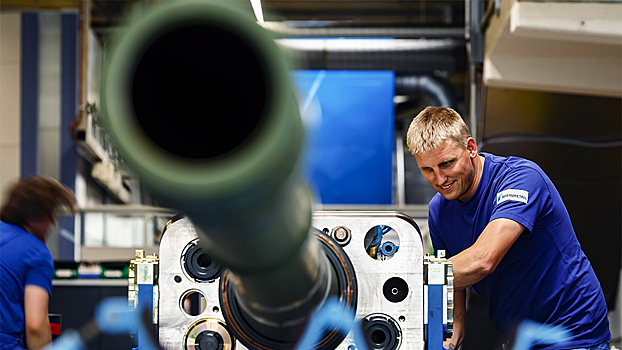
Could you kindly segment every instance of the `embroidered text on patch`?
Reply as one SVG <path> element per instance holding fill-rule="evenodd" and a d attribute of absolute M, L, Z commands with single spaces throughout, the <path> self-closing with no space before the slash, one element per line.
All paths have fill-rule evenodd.
<path fill-rule="evenodd" d="M 497 195 L 497 204 L 501 203 L 505 201 L 510 200 L 522 202 L 526 204 L 528 203 L 528 191 L 513 189 L 509 189 L 499 192 Z"/>

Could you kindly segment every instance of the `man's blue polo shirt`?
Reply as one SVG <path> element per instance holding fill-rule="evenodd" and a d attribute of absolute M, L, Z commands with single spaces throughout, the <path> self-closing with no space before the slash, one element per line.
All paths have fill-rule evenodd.
<path fill-rule="evenodd" d="M 431 201 L 429 207 L 429 227 L 435 250 L 445 250 L 449 258 L 456 255 L 473 245 L 488 223 L 495 219 L 504 218 L 518 222 L 526 228 L 504 257 L 493 273 L 473 285 L 474 290 L 483 298 L 488 306 L 490 319 L 500 332 L 509 339 L 512 331 L 521 320 L 528 319 L 543 323 L 563 326 L 573 334 L 571 342 L 564 345 L 565 349 L 586 347 L 598 344 L 610 339 L 606 302 L 598 280 L 576 237 L 567 211 L 558 192 L 546 174 L 534 162 L 514 157 L 505 158 L 483 153 L 485 161 L 482 177 L 474 195 L 464 203 L 454 200 L 446 200 L 438 193 Z M 559 349 L 559 347 L 540 345 L 538 349 Z"/>

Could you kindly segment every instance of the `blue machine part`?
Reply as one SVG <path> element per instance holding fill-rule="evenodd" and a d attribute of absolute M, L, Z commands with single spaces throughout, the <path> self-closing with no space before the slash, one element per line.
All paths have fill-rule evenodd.
<path fill-rule="evenodd" d="M 383 254 L 386 256 L 390 256 L 394 255 L 397 251 L 399 247 L 393 243 L 389 241 L 383 243 L 381 249 L 382 254 Z"/>
<path fill-rule="evenodd" d="M 378 225 L 373 228 L 374 232 L 374 235 L 371 241 L 366 248 L 367 252 L 369 256 L 375 259 L 380 259 L 383 255 L 387 255 L 382 251 L 383 239 L 385 234 L 391 231 L 391 227 L 383 225 Z M 391 256 L 392 254 L 388 255 Z"/>
<path fill-rule="evenodd" d="M 156 350 L 160 349 L 159 344 L 148 334 L 153 330 L 146 328 L 153 326 L 150 324 L 151 316 L 151 308 L 147 308 L 146 303 L 153 300 L 153 289 L 151 289 L 151 295 L 147 296 L 149 288 L 144 288 L 145 290 L 143 297 L 139 294 L 139 307 L 135 310 L 130 309 L 127 298 L 121 297 L 113 297 L 105 299 L 98 304 L 95 314 L 95 319 L 100 329 L 107 334 L 127 334 L 137 329 L 138 331 L 138 349 L 143 350 Z M 149 317 L 142 317 L 140 310 L 145 310 L 149 312 Z M 144 287 L 149 285 L 140 285 Z"/>
<path fill-rule="evenodd" d="M 354 312 L 350 309 L 346 309 L 344 305 L 340 303 L 337 298 L 330 298 L 319 309 L 314 312 L 310 318 L 307 326 L 298 344 L 295 349 L 300 350 L 313 349 L 320 341 L 324 335 L 324 331 L 331 331 L 334 329 L 338 329 L 347 334 L 352 331 L 357 350 L 368 350 L 359 322 L 356 322 Z"/>
<path fill-rule="evenodd" d="M 323 204 L 392 204 L 392 172 L 394 140 L 394 94 L 395 74 L 391 71 L 320 71 L 302 70 L 291 73 L 299 93 L 302 116 L 308 131 L 307 150 L 303 160 L 303 167 L 306 177 Z"/>
<path fill-rule="evenodd" d="M 571 333 L 564 328 L 557 326 L 540 324 L 536 322 L 528 320 L 525 320 L 518 326 L 517 333 L 513 350 L 530 350 L 534 344 L 549 344 L 562 345 L 571 338 Z"/>
<path fill-rule="evenodd" d="M 428 350 L 436 350 L 443 349 L 443 343 L 445 336 L 445 327 L 443 317 L 443 294 L 444 292 L 442 284 L 430 284 L 428 287 L 428 310 L 425 311 L 428 313 L 427 338 Z"/>
<path fill-rule="evenodd" d="M 63 335 L 58 338 L 50 344 L 44 347 L 43 350 L 84 350 L 85 348 L 82 340 L 78 332 L 74 329 L 70 329 L 63 332 Z"/>
<path fill-rule="evenodd" d="M 148 318 L 144 317 L 148 320 L 153 320 L 153 298 L 154 292 L 152 284 L 142 284 L 138 283 L 138 310 L 145 310 L 148 314 Z M 151 340 L 148 332 L 155 332 L 154 326 L 151 324 L 147 325 L 143 324 L 143 327 L 140 328 L 138 332 L 138 345 L 140 349 L 146 349 L 145 345 L 151 343 Z M 152 328 L 148 330 L 143 329 L 146 327 Z"/>
<path fill-rule="evenodd" d="M 138 317 L 138 313 L 130 309 L 126 298 L 122 297 L 112 297 L 103 300 L 98 304 L 95 313 L 95 319 L 99 328 L 105 333 L 110 334 L 127 334 L 132 328 L 136 326 L 139 320 Z"/>

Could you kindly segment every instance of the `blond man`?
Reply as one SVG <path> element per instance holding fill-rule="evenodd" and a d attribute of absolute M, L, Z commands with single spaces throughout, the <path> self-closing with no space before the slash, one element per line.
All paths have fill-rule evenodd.
<path fill-rule="evenodd" d="M 533 162 L 515 157 L 502 157 L 478 152 L 478 147 L 459 114 L 451 108 L 432 107 L 424 110 L 413 119 L 407 134 L 407 143 L 426 181 L 438 192 L 429 203 L 429 228 L 435 250 L 445 250 L 454 267 L 455 305 L 454 335 L 443 344 L 448 349 L 458 348 L 464 338 L 465 290 L 470 286 L 486 301 L 492 323 L 508 340 L 515 327 L 522 321 L 528 319 L 542 323 L 563 326 L 572 333 L 572 339 L 564 345 L 540 343 L 534 349 L 583 349 L 600 350 L 609 349 L 610 334 L 605 299 L 595 273 L 577 241 L 568 213 L 557 190 L 546 174 Z"/>

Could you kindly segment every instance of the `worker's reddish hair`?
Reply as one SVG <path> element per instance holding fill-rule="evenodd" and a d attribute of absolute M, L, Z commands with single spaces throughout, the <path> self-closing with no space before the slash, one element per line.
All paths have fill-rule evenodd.
<path fill-rule="evenodd" d="M 75 196 L 71 190 L 51 177 L 35 176 L 20 180 L 9 189 L 7 199 L 0 211 L 0 217 L 2 221 L 15 225 L 24 227 L 29 221 L 49 218 L 61 214 L 64 210 L 68 210 L 74 213 Z"/>

